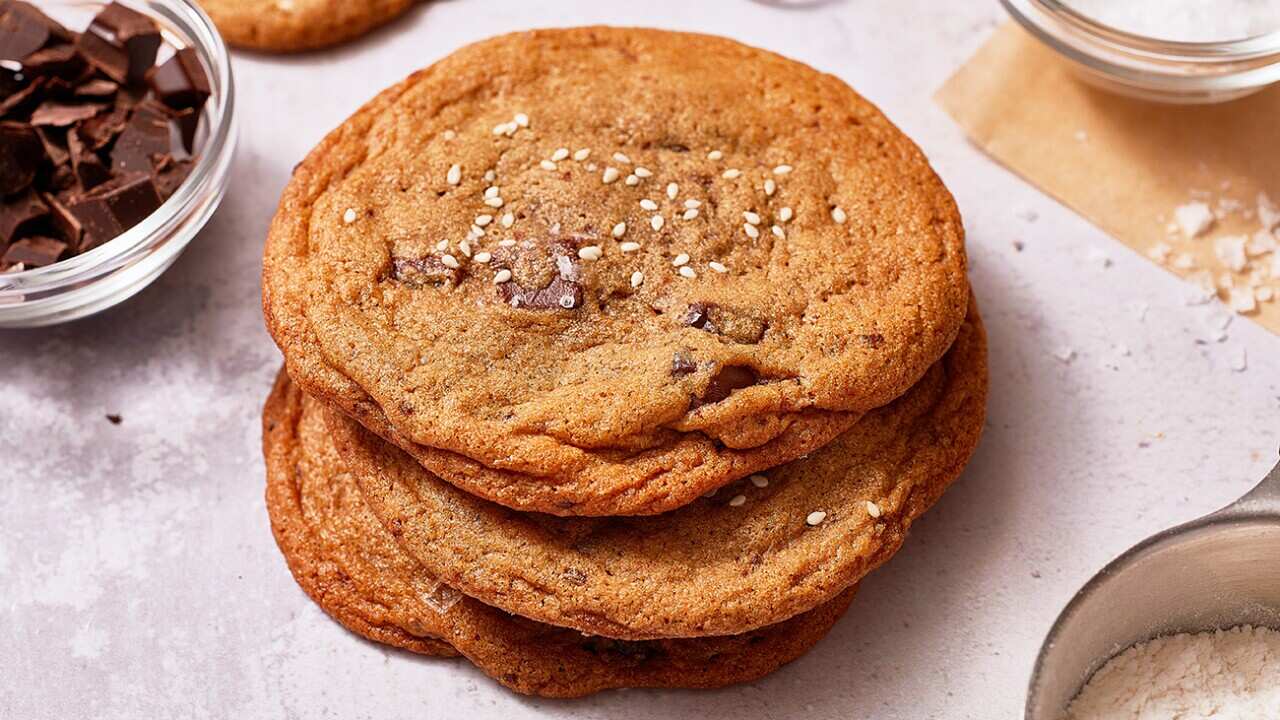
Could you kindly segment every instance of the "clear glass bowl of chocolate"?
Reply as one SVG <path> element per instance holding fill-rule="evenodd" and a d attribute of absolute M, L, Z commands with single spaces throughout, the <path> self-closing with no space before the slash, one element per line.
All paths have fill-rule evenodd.
<path fill-rule="evenodd" d="M 136 294 L 168 268 L 205 225 L 225 194 L 236 137 L 233 84 L 228 51 L 208 18 L 191 0 L 42 0 L 38 3 L 0 0 L 0 327 L 31 327 L 65 322 L 106 309 Z"/>

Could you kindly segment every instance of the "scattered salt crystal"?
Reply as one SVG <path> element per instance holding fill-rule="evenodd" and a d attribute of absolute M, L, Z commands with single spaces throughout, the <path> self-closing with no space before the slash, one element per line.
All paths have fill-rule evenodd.
<path fill-rule="evenodd" d="M 1275 296 L 1275 291 L 1270 287 L 1257 287 L 1254 292 L 1255 297 L 1258 302 L 1269 302 L 1273 300 Z"/>
<path fill-rule="evenodd" d="M 1263 229 L 1270 230 L 1274 230 L 1280 227 L 1280 208 L 1270 198 L 1265 192 L 1259 192 L 1257 199 L 1257 206 L 1256 213 Z"/>
<path fill-rule="evenodd" d="M 1195 260 L 1190 254 L 1184 253 L 1179 253 L 1174 258 L 1172 262 L 1172 266 L 1178 269 L 1187 270 L 1195 268 Z"/>
<path fill-rule="evenodd" d="M 1258 229 L 1249 240 L 1246 246 L 1246 252 L 1249 256 L 1254 257 L 1273 252 L 1277 249 L 1277 240 L 1275 235 L 1271 231 L 1264 229 Z"/>
<path fill-rule="evenodd" d="M 1148 249 L 1147 253 L 1148 257 L 1157 262 L 1162 264 L 1166 263 L 1173 249 L 1168 243 L 1159 242 Z"/>
<path fill-rule="evenodd" d="M 1249 314 L 1257 311 L 1257 303 L 1254 292 L 1251 288 L 1233 289 L 1230 293 L 1230 306 L 1234 312 L 1244 314 Z"/>
<path fill-rule="evenodd" d="M 1189 238 L 1195 238 L 1201 236 L 1213 226 L 1215 218 L 1207 203 L 1199 201 L 1194 201 L 1177 207 L 1174 212 L 1175 221 L 1185 236 Z"/>
<path fill-rule="evenodd" d="M 1248 262 L 1246 251 L 1247 237 L 1240 235 L 1234 235 L 1217 238 L 1214 242 L 1214 251 L 1219 261 L 1234 272 L 1240 272 L 1244 270 Z"/>

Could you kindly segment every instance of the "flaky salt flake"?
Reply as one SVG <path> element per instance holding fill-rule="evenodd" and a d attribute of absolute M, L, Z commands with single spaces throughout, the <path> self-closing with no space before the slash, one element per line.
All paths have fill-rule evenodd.
<path fill-rule="evenodd" d="M 1230 291 L 1229 296 L 1229 305 L 1234 312 L 1241 314 L 1250 314 L 1257 311 L 1258 307 L 1256 298 L 1253 289 L 1249 288 L 1235 288 Z"/>
<path fill-rule="evenodd" d="M 1234 272 L 1242 272 L 1248 263 L 1245 247 L 1248 240 L 1245 236 L 1234 235 L 1217 238 L 1214 242 L 1214 252 L 1219 261 Z"/>
<path fill-rule="evenodd" d="M 1197 238 L 1207 232 L 1214 224 L 1215 218 L 1211 209 L 1207 203 L 1200 201 L 1194 201 L 1177 207 L 1174 211 L 1174 219 L 1182 232 L 1187 238 Z"/>
<path fill-rule="evenodd" d="M 1173 251 L 1172 246 L 1164 242 L 1158 242 L 1149 248 L 1146 253 L 1149 258 L 1159 263 L 1163 264 L 1167 262 L 1170 255 Z"/>

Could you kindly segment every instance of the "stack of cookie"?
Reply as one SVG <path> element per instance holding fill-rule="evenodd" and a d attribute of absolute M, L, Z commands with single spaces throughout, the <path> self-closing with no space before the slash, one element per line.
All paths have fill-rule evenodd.
<path fill-rule="evenodd" d="M 919 150 L 871 105 L 837 79 L 781 57 L 715 37 L 636 29 L 583 28 L 509 35 L 466 48 L 380 94 L 322 142 L 297 169 L 281 201 L 266 247 L 263 300 L 267 324 L 287 361 L 264 415 L 269 512 L 278 542 L 298 582 L 329 613 L 355 633 L 421 653 L 464 656 L 505 686 L 541 696 L 574 696 L 614 687 L 710 687 L 755 679 L 811 648 L 845 611 L 860 580 L 898 550 L 909 527 L 959 474 L 977 444 L 985 412 L 986 339 L 968 287 L 962 225 L 954 202 Z"/>

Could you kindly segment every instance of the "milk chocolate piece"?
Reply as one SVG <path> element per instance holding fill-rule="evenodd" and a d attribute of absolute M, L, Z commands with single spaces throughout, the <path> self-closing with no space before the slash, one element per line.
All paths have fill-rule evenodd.
<path fill-rule="evenodd" d="M 3 121 L 0 125 L 0 195 L 11 195 L 27 188 L 34 181 L 42 163 L 45 159 L 44 147 L 39 136 L 31 126 L 22 123 Z"/>
<path fill-rule="evenodd" d="M 127 80 L 131 83 L 141 83 L 154 64 L 162 40 L 158 26 L 149 18 L 116 2 L 110 2 L 93 20 L 87 32 L 102 35 L 109 34 L 113 45 L 122 49 L 127 59 Z"/>
<path fill-rule="evenodd" d="M 116 178 L 91 192 L 69 207 L 84 229 L 80 252 L 85 252 L 122 234 L 152 213 L 161 203 L 150 175 L 138 173 Z"/>
<path fill-rule="evenodd" d="M 67 127 L 96 115 L 105 109 L 106 105 L 93 103 L 89 104 L 70 104 L 53 101 L 46 101 L 36 108 L 31 117 L 31 124 L 37 126 Z"/>
<path fill-rule="evenodd" d="M 135 109 L 128 123 L 117 139 L 111 153 L 113 171 L 119 173 L 141 172 L 150 173 L 154 171 L 154 161 L 160 156 L 171 153 L 171 131 L 168 119 L 144 103 Z"/>
<path fill-rule="evenodd" d="M 147 81 L 159 99 L 171 108 L 191 108 L 198 111 L 211 94 L 211 86 L 197 54 L 189 47 L 177 51 L 174 56 L 164 63 L 153 68 L 147 75 Z"/>
<path fill-rule="evenodd" d="M 94 32 L 86 32 L 81 34 L 77 40 L 76 45 L 81 56 L 92 65 L 115 82 L 123 84 L 129 81 L 130 61 L 128 54 L 124 48 L 118 46 Z"/>
<path fill-rule="evenodd" d="M 68 34 L 64 28 L 28 3 L 15 0 L 0 0 L 0 59 L 20 62 L 33 53 L 45 47 L 51 40 L 64 39 Z"/>
<path fill-rule="evenodd" d="M 46 237 L 34 236 L 17 241 L 9 246 L 0 262 L 6 265 L 12 265 L 21 264 L 25 267 L 44 267 L 55 263 L 67 250 L 67 244 L 61 241 Z"/>
<path fill-rule="evenodd" d="M 33 190 L 29 189 L 21 193 L 0 198 L 0 242 L 11 242 L 15 240 L 34 223 L 48 215 L 48 209 Z"/>

